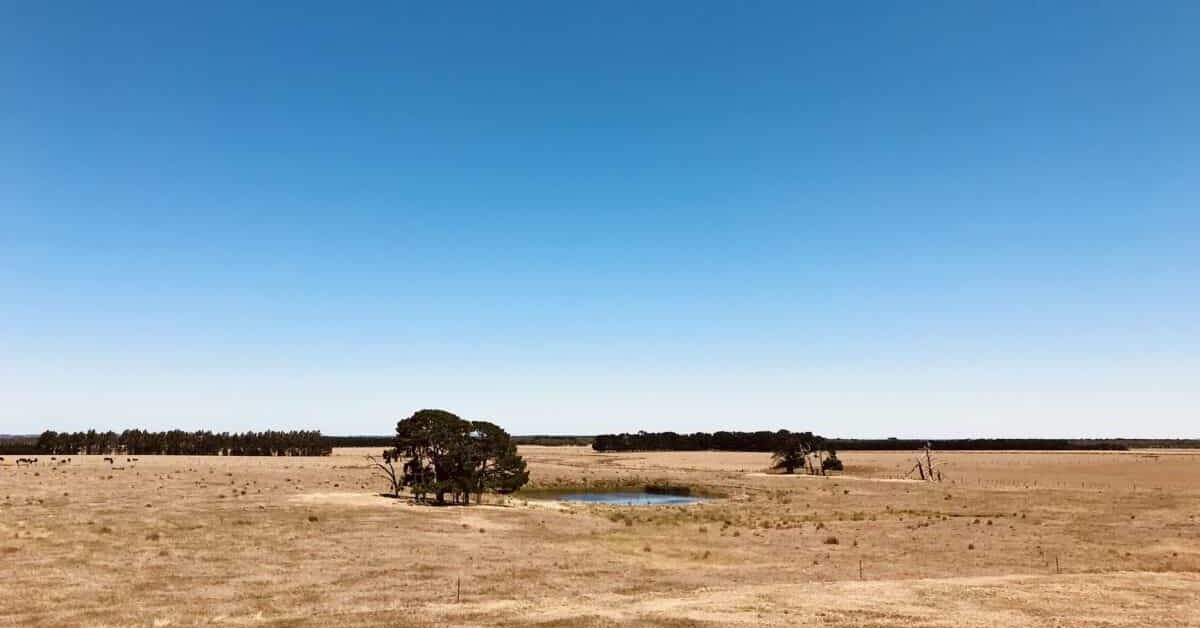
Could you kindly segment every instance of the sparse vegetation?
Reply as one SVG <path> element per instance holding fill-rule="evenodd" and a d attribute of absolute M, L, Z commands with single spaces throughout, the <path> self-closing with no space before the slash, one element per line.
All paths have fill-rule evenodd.
<path fill-rule="evenodd" d="M 1194 456 L 1166 453 L 1153 462 L 1132 454 L 940 454 L 957 472 L 940 486 L 897 480 L 912 463 L 911 453 L 840 453 L 856 479 L 811 479 L 763 473 L 770 456 L 762 453 L 693 452 L 602 456 L 575 447 L 521 449 L 533 487 L 641 491 L 648 485 L 687 486 L 693 495 L 721 492 L 728 498 L 688 507 L 564 506 L 550 494 L 527 490 L 482 509 L 432 509 L 380 498 L 362 451 L 339 450 L 327 458 L 143 458 L 138 469 L 117 470 L 93 456 L 40 476 L 9 461 L 0 470 L 0 552 L 20 565 L 3 583 L 17 595 L 8 612 L 16 625 L 69 625 L 78 612 L 108 626 L 135 623 L 142 617 L 256 616 L 264 599 L 289 599 L 285 620 L 300 612 L 319 621 L 330 620 L 329 604 L 387 620 L 399 605 L 428 617 L 432 626 L 465 623 L 522 624 L 527 613 L 571 611 L 573 620 L 596 613 L 595 600 L 671 604 L 682 623 L 781 624 L 828 610 L 828 603 L 802 595 L 773 597 L 769 614 L 746 611 L 725 596 L 751 600 L 764 585 L 803 592 L 814 583 L 864 579 L 882 598 L 854 598 L 855 608 L 891 612 L 886 601 L 902 594 L 976 612 L 998 591 L 1017 590 L 1030 610 L 1052 617 L 1070 586 L 1111 592 L 1172 618 L 1200 562 L 1178 544 L 1197 518 L 1185 498 L 1197 483 Z M 46 590 L 42 567 L 78 574 L 60 584 L 62 593 L 73 597 L 72 614 L 23 602 L 32 591 Z M 370 576 L 396 569 L 415 584 L 379 601 Z M 93 604 L 76 582 L 99 582 L 133 606 Z M 254 584 L 255 596 L 223 598 L 218 611 L 211 593 L 226 590 L 229 573 Z M 454 586 L 462 578 L 461 606 L 428 599 L 429 587 Z M 1056 577 L 1055 556 L 1072 578 L 1055 580 L 1056 596 L 1042 595 L 1037 572 Z M 958 586 L 964 576 L 1022 575 L 1001 585 Z M 880 614 L 871 621 L 889 628 L 912 625 L 913 617 Z M 1123 628 L 1144 625 L 1151 611 L 1126 612 Z M 171 604 L 181 581 L 197 594 Z M 636 614 L 621 618 L 652 625 L 659 615 Z M 503 606 L 481 606 L 497 599 L 516 601 L 521 612 Z M 312 591 L 297 578 L 338 585 Z M 1108 601 L 1089 597 L 1094 612 L 1106 612 Z M 171 569 L 172 579 L 160 582 L 158 569 Z M 691 612 L 691 601 L 698 601 L 708 616 Z M 137 560 L 137 569 L 114 568 Z M 951 611 L 947 623 L 964 618 Z"/>

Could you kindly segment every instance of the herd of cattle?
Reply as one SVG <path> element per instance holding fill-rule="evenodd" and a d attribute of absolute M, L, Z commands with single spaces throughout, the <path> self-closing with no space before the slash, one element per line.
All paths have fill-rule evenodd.
<path fill-rule="evenodd" d="M 31 458 L 25 457 L 15 459 L 15 465 L 19 467 L 22 466 L 30 466 L 39 464 L 39 459 L 36 457 Z M 72 463 L 70 457 L 59 458 L 56 456 L 50 456 L 49 463 L 59 465 Z M 138 462 L 138 458 L 132 457 L 127 457 L 125 462 L 129 463 Z M 114 464 L 114 457 L 104 457 L 103 461 Z M 0 457 L 0 464 L 5 463 L 5 457 Z"/>

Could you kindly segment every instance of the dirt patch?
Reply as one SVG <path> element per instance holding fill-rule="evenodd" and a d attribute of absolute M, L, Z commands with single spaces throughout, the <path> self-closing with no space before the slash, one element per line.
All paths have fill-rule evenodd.
<path fill-rule="evenodd" d="M 391 498 L 374 493 L 327 492 L 313 492 L 294 495 L 289 498 L 292 502 L 307 504 L 315 504 L 330 505 L 342 507 L 395 507 L 399 505 L 410 505 L 408 500 Z"/>

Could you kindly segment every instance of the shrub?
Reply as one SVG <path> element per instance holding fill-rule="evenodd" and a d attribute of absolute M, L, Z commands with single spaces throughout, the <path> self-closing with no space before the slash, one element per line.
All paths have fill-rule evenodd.
<path fill-rule="evenodd" d="M 823 543 L 829 545 L 837 545 L 839 542 L 836 536 L 829 536 L 824 539 Z"/>

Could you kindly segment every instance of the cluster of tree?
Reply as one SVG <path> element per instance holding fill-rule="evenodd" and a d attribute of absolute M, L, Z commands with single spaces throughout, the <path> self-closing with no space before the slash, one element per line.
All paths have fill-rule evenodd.
<path fill-rule="evenodd" d="M 481 496 L 484 491 L 511 492 L 518 490 L 529 480 L 525 462 L 516 452 L 516 446 L 507 432 L 495 424 L 484 421 L 467 421 L 447 411 L 426 409 L 398 422 L 392 449 L 383 451 L 383 463 L 371 458 L 372 462 L 388 476 L 393 494 L 399 497 L 400 487 L 408 487 L 416 499 L 423 501 L 432 494 L 437 504 L 443 504 L 448 493 L 455 503 L 470 504 L 470 494 Z"/>
<path fill-rule="evenodd" d="M 772 451 L 772 458 L 775 468 L 790 474 L 801 468 L 811 475 L 822 475 L 831 470 L 839 471 L 843 469 L 842 462 L 836 457 L 836 452 L 830 445 L 828 440 L 811 432 L 801 432 L 795 433 L 785 430 L 781 430 L 775 433 L 775 444 Z"/>
<path fill-rule="evenodd" d="M 87 454 L 172 455 L 280 456 L 322 456 L 331 454 L 331 448 L 317 431 L 294 430 L 234 433 L 224 432 L 170 430 L 161 432 L 132 429 L 120 433 L 95 431 L 64 433 L 47 431 L 40 435 L 35 444 L 38 453 L 77 455 Z"/>

